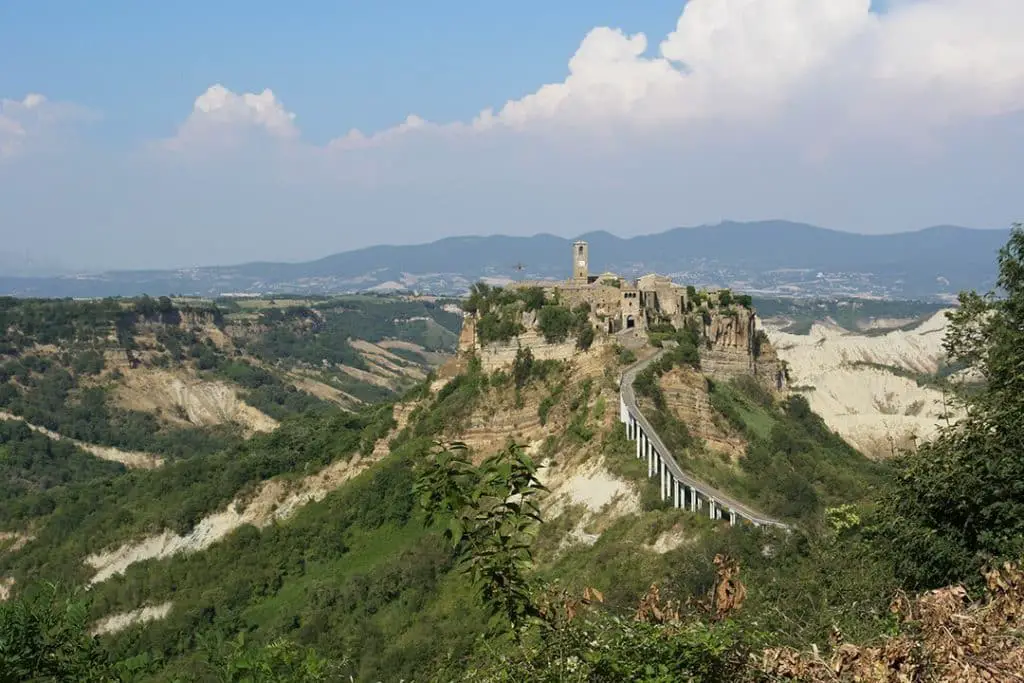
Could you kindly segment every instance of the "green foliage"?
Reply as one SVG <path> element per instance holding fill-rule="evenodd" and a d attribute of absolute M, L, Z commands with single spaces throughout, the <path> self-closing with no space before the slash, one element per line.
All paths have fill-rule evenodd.
<path fill-rule="evenodd" d="M 88 606 L 79 596 L 56 584 L 37 584 L 26 594 L 6 602 L 0 602 L 0 683 L 22 683 L 28 681 L 73 681 L 85 683 L 112 682 L 118 680 L 113 662 L 98 640 L 88 632 Z"/>
<path fill-rule="evenodd" d="M 635 457 L 636 445 L 628 440 L 624 423 L 616 422 L 612 429 L 606 433 L 601 445 L 601 450 L 605 458 L 605 464 L 613 474 L 636 485 L 639 494 L 641 511 L 648 512 L 666 508 L 666 503 L 662 499 L 659 485 L 654 478 L 649 478 L 646 459 Z"/>
<path fill-rule="evenodd" d="M 914 587 L 930 587 L 975 579 L 981 566 L 1004 559 L 1017 559 L 1024 553 L 1024 436 L 1024 338 L 1024 228 L 1017 225 L 999 256 L 998 292 L 982 296 L 972 292 L 960 294 L 960 308 L 951 313 L 945 348 L 950 358 L 981 374 L 984 386 L 964 399 L 968 413 L 956 426 L 944 429 L 936 440 L 898 459 L 897 485 L 883 503 L 877 530 L 905 582 Z"/>
<path fill-rule="evenodd" d="M 305 648 L 292 641 L 279 639 L 260 647 L 247 646 L 243 633 L 211 653 L 208 669 L 222 683 L 315 683 L 339 680 L 341 673 L 339 665 L 320 656 L 311 648 Z"/>
<path fill-rule="evenodd" d="M 571 310 L 565 306 L 550 304 L 541 309 L 538 318 L 538 326 L 545 339 L 549 343 L 559 343 L 565 341 L 573 327 L 575 321 Z"/>
<path fill-rule="evenodd" d="M 487 379 L 480 367 L 479 359 L 474 358 L 467 371 L 451 379 L 438 393 L 432 402 L 413 411 L 406 429 L 395 439 L 398 443 L 413 436 L 433 438 L 446 433 L 457 432 L 466 422 L 486 386 Z"/>
<path fill-rule="evenodd" d="M 186 534 L 198 521 L 263 480 L 279 474 L 309 472 L 354 453 L 377 428 L 374 422 L 390 420 L 390 413 L 369 411 L 362 414 L 338 414 L 327 417 L 312 415 L 287 420 L 273 433 L 254 436 L 249 442 L 228 452 L 175 462 L 155 470 L 137 470 L 101 481 L 102 485 L 85 478 L 5 502 L 0 515 L 8 524 L 38 522 L 37 540 L 15 554 L 0 555 L 0 572 L 22 581 L 34 576 L 77 578 L 84 573 L 80 558 L 133 536 L 167 529 Z"/>
<path fill-rule="evenodd" d="M 531 307 L 537 304 L 537 288 L 530 288 L 522 290 L 507 290 L 480 282 L 474 284 L 471 288 L 469 297 L 462 304 L 463 309 L 467 314 L 476 315 L 476 330 L 479 343 L 483 345 L 495 342 L 507 342 L 526 330 L 519 321 L 524 305 Z M 543 298 L 543 290 L 539 292 Z"/>
<path fill-rule="evenodd" d="M 283 381 L 280 376 L 243 359 L 217 363 L 215 367 L 217 374 L 245 389 L 241 397 L 249 404 L 276 419 L 281 420 L 291 415 L 314 412 L 327 413 L 339 410 L 336 406 L 298 389 L 293 384 Z"/>
<path fill-rule="evenodd" d="M 585 351 L 590 349 L 596 336 L 596 333 L 592 325 L 588 324 L 579 327 L 577 337 L 577 347 L 581 350 Z"/>
<path fill-rule="evenodd" d="M 444 533 L 456 550 L 462 570 L 470 575 L 480 588 L 482 600 L 493 616 L 500 619 L 514 632 L 529 619 L 541 616 L 532 597 L 529 577 L 532 561 L 531 544 L 542 518 L 535 497 L 546 490 L 536 477 L 536 466 L 519 444 L 512 443 L 498 453 L 487 458 L 478 466 L 471 464 L 464 444 L 455 443 L 435 448 L 419 474 L 414 489 L 426 514 L 427 525 L 442 515 L 450 520 Z"/>
<path fill-rule="evenodd" d="M 711 625 L 696 621 L 679 626 L 624 619 L 596 610 L 552 630 L 542 639 L 523 647 L 507 660 L 470 674 L 472 679 L 488 683 L 530 681 L 541 683 L 583 683 L 595 681 L 634 681 L 638 683 L 674 683 L 678 681 L 691 681 L 695 683 L 724 683 L 744 680 L 749 649 L 739 628 L 735 624 Z"/>
<path fill-rule="evenodd" d="M 542 399 L 538 407 L 538 416 L 542 425 L 546 425 L 551 409 L 555 406 L 562 396 L 564 389 L 564 383 L 559 382 L 555 384 L 550 393 Z"/>
<path fill-rule="evenodd" d="M 523 388 L 530 378 L 533 372 L 534 360 L 532 352 L 529 348 L 520 347 L 518 350 L 512 366 L 512 374 L 515 385 L 517 389 Z"/>
<path fill-rule="evenodd" d="M 428 442 L 418 439 L 408 441 L 381 462 L 317 502 L 302 507 L 287 523 L 259 530 L 247 525 L 203 552 L 134 565 L 123 575 L 93 587 L 96 615 L 128 610 L 143 600 L 173 600 L 175 606 L 165 619 L 115 637 L 111 650 L 121 659 L 149 652 L 158 657 L 165 680 L 206 680 L 213 663 L 217 672 L 224 659 L 220 646 L 207 653 L 204 641 L 231 640 L 245 632 L 247 649 L 269 646 L 283 636 L 305 649 L 311 647 L 336 666 L 327 680 L 393 680 L 417 678 L 447 651 L 457 654 L 470 645 L 485 621 L 472 599 L 469 584 L 451 572 L 453 556 L 434 527 L 424 528 L 412 494 L 416 465 L 426 457 Z"/>
<path fill-rule="evenodd" d="M 214 428 L 181 428 L 162 425 L 154 414 L 115 407 L 107 397 L 107 391 L 102 387 L 83 387 L 75 376 L 59 365 L 46 360 L 24 357 L 4 364 L 0 374 L 18 378 L 24 389 L 20 390 L 7 383 L 0 392 L 0 408 L 23 417 L 31 423 L 81 441 L 136 451 L 151 451 L 174 457 L 187 457 L 200 454 L 209 454 L 229 447 L 241 441 L 238 430 L 226 425 Z"/>
<path fill-rule="evenodd" d="M 519 294 L 525 305 L 526 312 L 538 311 L 542 309 L 546 302 L 546 298 L 543 288 L 539 287 L 528 287 L 520 290 Z"/>
<path fill-rule="evenodd" d="M 0 420 L 0 510 L 8 509 L 9 505 L 30 495 L 59 486 L 114 477 L 125 472 L 125 467 L 120 463 L 105 461 L 85 452 L 66 440 L 56 441 L 33 431 L 24 422 Z"/>
<path fill-rule="evenodd" d="M 580 393 L 569 403 L 570 421 L 565 434 L 574 443 L 585 443 L 590 441 L 594 434 L 593 429 L 588 426 L 590 414 L 589 404 L 594 382 L 588 377 L 580 387 Z"/>
<path fill-rule="evenodd" d="M 571 336 L 577 337 L 577 347 L 583 350 L 589 349 L 595 337 L 595 333 L 589 319 L 590 309 L 589 304 L 582 304 L 571 311 L 567 306 L 556 304 L 547 304 L 540 311 L 538 315 L 538 326 L 547 343 L 561 343 Z"/>
<path fill-rule="evenodd" d="M 760 358 L 764 345 L 769 342 L 767 333 L 763 330 L 760 329 L 755 332 L 752 342 L 752 354 L 755 359 Z"/>
<path fill-rule="evenodd" d="M 709 382 L 711 403 L 717 412 L 748 440 L 748 447 L 740 462 L 740 473 L 717 473 L 709 478 L 767 513 L 790 519 L 816 520 L 827 507 L 866 499 L 887 480 L 887 466 L 869 460 L 852 448 L 825 425 L 821 418 L 811 411 L 804 396 L 791 395 L 781 407 L 776 405 L 774 397 L 752 378 L 740 378 L 729 384 Z"/>

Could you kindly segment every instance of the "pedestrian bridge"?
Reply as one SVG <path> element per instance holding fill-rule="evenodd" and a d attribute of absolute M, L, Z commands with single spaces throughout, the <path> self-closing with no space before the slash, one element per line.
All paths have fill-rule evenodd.
<path fill-rule="evenodd" d="M 728 520 L 730 524 L 745 523 L 758 527 L 771 526 L 789 530 L 789 526 L 749 507 L 684 472 L 648 421 L 644 418 L 637 405 L 633 384 L 636 376 L 663 355 L 664 350 L 651 358 L 634 364 L 624 371 L 620 384 L 620 419 L 625 424 L 628 438 L 636 443 L 636 458 L 646 459 L 649 477 L 660 478 L 661 500 L 671 502 L 675 508 L 706 514 L 712 519 Z"/>

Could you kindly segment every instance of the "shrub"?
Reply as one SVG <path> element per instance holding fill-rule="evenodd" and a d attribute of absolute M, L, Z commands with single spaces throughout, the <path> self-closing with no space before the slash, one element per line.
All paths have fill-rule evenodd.
<path fill-rule="evenodd" d="M 588 324 L 580 329 L 577 338 L 577 347 L 581 350 L 587 351 L 592 345 L 596 335 L 593 327 Z"/>
<path fill-rule="evenodd" d="M 538 318 L 538 325 L 543 336 L 548 343 L 558 343 L 566 340 L 575 321 L 572 311 L 563 306 L 550 304 L 544 306 L 540 311 Z"/>

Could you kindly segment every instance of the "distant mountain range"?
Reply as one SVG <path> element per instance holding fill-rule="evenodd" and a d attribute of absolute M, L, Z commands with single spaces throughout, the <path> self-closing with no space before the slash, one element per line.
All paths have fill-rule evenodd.
<path fill-rule="evenodd" d="M 688 284 L 732 287 L 754 293 L 799 296 L 874 296 L 890 298 L 945 299 L 964 289 L 988 289 L 994 284 L 997 252 L 1008 238 L 1008 230 L 976 230 L 952 226 L 939 226 L 918 231 L 883 235 L 861 235 L 784 221 L 765 221 L 672 229 L 659 234 L 622 238 L 603 231 L 580 235 L 589 245 L 592 274 L 611 271 L 630 277 L 656 271 Z M 82 297 L 148 294 L 172 294 L 212 296 L 234 293 L 298 293 L 321 294 L 374 290 L 407 290 L 444 294 L 460 294 L 481 278 L 497 283 L 523 279 L 567 278 L 571 271 L 571 239 L 542 234 L 530 237 L 488 236 L 453 237 L 418 245 L 369 247 L 302 263 L 265 262 L 174 270 L 121 271 L 48 277 L 17 277 L 0 272 L 0 293 L 22 296 Z"/>

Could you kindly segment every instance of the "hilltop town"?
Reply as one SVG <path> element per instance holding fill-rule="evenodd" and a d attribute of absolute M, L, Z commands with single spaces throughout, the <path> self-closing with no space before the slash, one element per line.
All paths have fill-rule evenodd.
<path fill-rule="evenodd" d="M 467 313 L 459 343 L 459 351 L 477 353 L 486 369 L 495 369 L 512 363 L 519 348 L 528 348 L 538 360 L 567 360 L 579 352 L 611 343 L 634 349 L 650 344 L 671 344 L 670 333 L 691 327 L 702 341 L 701 368 L 709 376 L 727 379 L 743 374 L 754 375 L 767 389 L 782 390 L 786 382 L 785 364 L 779 360 L 764 331 L 760 329 L 750 295 L 736 295 L 727 289 L 699 289 L 674 283 L 670 277 L 651 273 L 631 280 L 610 272 L 591 276 L 589 269 L 589 244 L 583 240 L 573 243 L 571 277 L 563 281 L 545 280 L 523 281 L 508 286 L 506 295 L 494 295 L 496 291 L 478 284 L 467 303 Z M 561 318 L 572 321 L 565 325 L 546 323 Z"/>

